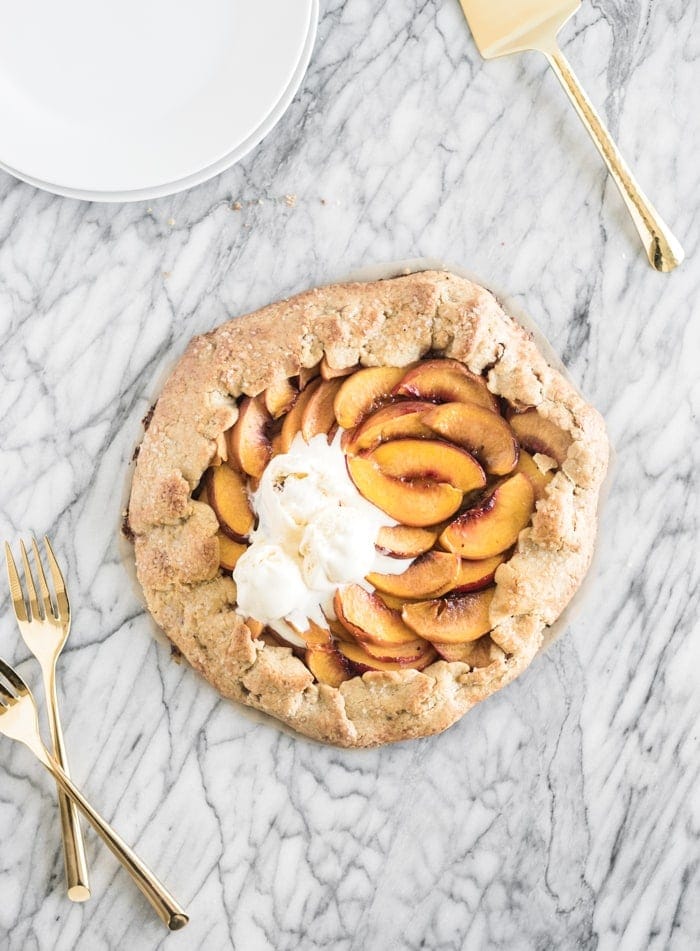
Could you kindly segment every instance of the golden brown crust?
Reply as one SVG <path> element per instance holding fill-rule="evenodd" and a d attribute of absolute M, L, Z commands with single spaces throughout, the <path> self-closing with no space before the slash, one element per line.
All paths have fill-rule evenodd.
<path fill-rule="evenodd" d="M 453 274 L 431 271 L 375 283 L 338 285 L 313 290 L 230 322 L 193 340 L 168 380 L 156 406 L 138 456 L 129 509 L 129 525 L 134 534 L 137 572 L 152 614 L 181 652 L 223 695 L 272 714 L 304 735 L 342 746 L 371 746 L 436 733 L 448 727 L 477 703 L 512 680 L 527 667 L 540 646 L 544 628 L 560 615 L 583 579 L 591 559 L 596 534 L 598 494 L 607 468 L 608 444 L 602 419 L 559 372 L 549 367 L 532 340 L 485 289 Z M 243 393 L 255 396 L 275 380 L 316 364 L 324 354 L 330 367 L 409 364 L 431 350 L 460 359 L 475 373 L 486 372 L 490 389 L 517 406 L 533 406 L 572 437 L 567 457 L 539 502 L 531 526 L 522 532 L 513 558 L 498 568 L 492 612 L 492 649 L 478 667 L 440 661 L 423 671 L 371 672 L 345 682 L 337 689 L 316 683 L 308 669 L 290 650 L 257 642 L 234 610 L 234 581 L 219 574 L 216 518 L 208 507 L 190 496 L 237 416 L 235 399 Z"/>

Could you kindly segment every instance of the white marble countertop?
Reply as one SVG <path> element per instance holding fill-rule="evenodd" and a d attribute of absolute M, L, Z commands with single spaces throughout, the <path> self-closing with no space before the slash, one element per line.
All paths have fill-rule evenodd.
<path fill-rule="evenodd" d="M 687 949 L 699 946 L 698 655 L 698 436 L 700 339 L 697 202 L 700 195 L 697 8 L 691 1 L 588 1 L 564 34 L 565 48 L 649 194 L 686 245 L 689 259 L 680 271 L 663 277 L 650 270 L 620 198 L 545 63 L 534 55 L 483 64 L 466 30 L 456 1 L 325 0 L 313 63 L 293 107 L 268 139 L 238 167 L 181 196 L 123 207 L 85 204 L 49 196 L 0 174 L 0 538 L 49 532 L 66 564 L 76 619 L 61 671 L 64 717 L 75 778 L 191 911 L 190 928 L 170 938 L 105 848 L 87 833 L 95 899 L 82 907 L 65 900 L 54 791 L 26 751 L 0 739 L 0 947 L 5 951 L 79 951 L 168 949 L 326 949 L 356 951 L 479 949 Z M 519 680 L 439 737 L 376 751 L 344 752 L 294 738 L 226 703 L 156 640 L 125 569 L 118 534 L 127 465 L 144 415 L 167 368 L 192 335 L 236 314 L 373 263 L 427 255 L 462 265 L 509 295 L 541 325 L 581 388 L 605 415 L 618 458 L 591 594 L 567 633 Z M 36 684 L 37 672 L 16 632 L 3 591 L 0 602 L 0 650 Z"/>

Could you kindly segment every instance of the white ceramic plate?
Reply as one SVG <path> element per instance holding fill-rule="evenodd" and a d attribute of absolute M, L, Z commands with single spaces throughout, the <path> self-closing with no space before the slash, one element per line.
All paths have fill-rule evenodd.
<path fill-rule="evenodd" d="M 214 163 L 182 179 L 157 185 L 149 188 L 126 191 L 95 191 L 66 187 L 37 179 L 0 161 L 0 169 L 33 186 L 65 197 L 88 201 L 107 202 L 122 202 L 148 200 L 173 194 L 195 186 L 219 174 L 239 161 L 255 147 L 266 136 L 282 117 L 291 103 L 307 70 L 316 38 L 319 10 L 319 0 L 312 0 L 312 13 L 310 27 L 297 69 L 279 101 L 257 129 L 235 149 Z"/>
<path fill-rule="evenodd" d="M 120 0 L 119 4 L 84 0 L 29 0 L 4 7 L 0 46 L 0 157 L 4 165 L 35 181 L 91 192 L 121 192 L 151 189 L 188 178 L 218 162 L 252 137 L 283 97 L 297 69 L 309 35 L 314 0 Z"/>

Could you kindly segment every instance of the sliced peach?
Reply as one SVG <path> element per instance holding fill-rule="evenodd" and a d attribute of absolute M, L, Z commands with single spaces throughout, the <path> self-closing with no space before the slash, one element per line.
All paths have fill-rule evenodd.
<path fill-rule="evenodd" d="M 305 662 L 318 682 L 337 688 L 342 683 L 354 677 L 352 670 L 345 657 L 336 650 L 330 650 L 311 648 L 305 652 Z"/>
<path fill-rule="evenodd" d="M 308 619 L 308 628 L 302 629 L 288 621 L 286 622 L 298 636 L 306 643 L 309 648 L 330 650 L 333 645 L 333 641 L 330 629 L 318 624 L 310 619 Z"/>
<path fill-rule="evenodd" d="M 384 526 L 380 529 L 376 543 L 376 548 L 383 553 L 395 558 L 414 558 L 430 550 L 437 540 L 438 532 L 433 530 L 414 528 L 404 525 Z"/>
<path fill-rule="evenodd" d="M 420 636 L 431 641 L 443 643 L 462 643 L 475 640 L 491 630 L 490 607 L 495 590 L 491 588 L 480 592 L 467 594 L 453 598 L 442 598 L 406 605 L 401 613 L 404 621 Z"/>
<path fill-rule="evenodd" d="M 461 560 L 460 570 L 455 585 L 450 591 L 456 593 L 463 593 L 480 590 L 489 586 L 493 581 L 497 569 L 505 559 L 504 553 L 493 557 L 475 561 L 470 561 L 466 559 Z"/>
<path fill-rule="evenodd" d="M 343 641 L 353 640 L 355 636 L 339 621 L 336 619 L 331 620 L 327 619 L 328 626 L 334 638 Z"/>
<path fill-rule="evenodd" d="M 320 372 L 321 364 L 319 362 L 310 368 L 304 367 L 300 368 L 298 376 L 299 386 L 299 390 L 302 391 L 314 380 L 319 376 Z"/>
<path fill-rule="evenodd" d="M 451 442 L 463 447 L 474 454 L 488 472 L 497 475 L 503 475 L 512 471 L 518 460 L 518 448 L 516 440 L 507 422 L 499 415 L 483 407 L 473 403 L 453 403 L 440 404 L 423 415 L 423 422 Z"/>
<path fill-rule="evenodd" d="M 572 441 L 571 436 L 550 420 L 541 415 L 534 407 L 521 413 L 517 413 L 510 418 L 509 422 L 521 446 L 532 453 L 539 453 L 549 456 L 560 465 L 565 461 L 567 453 Z"/>
<path fill-rule="evenodd" d="M 498 412 L 498 405 L 495 397 L 488 389 L 484 378 L 472 373 L 462 364 L 454 360 L 438 360 L 427 361 L 409 370 L 394 391 L 395 395 L 399 395 L 441 403 L 456 402 L 468 402 L 475 403 L 493 411 Z"/>
<path fill-rule="evenodd" d="M 233 571 L 238 560 L 247 549 L 247 545 L 236 541 L 232 539 L 227 535 L 220 531 L 217 535 L 219 542 L 219 559 L 220 565 L 224 570 Z"/>
<path fill-rule="evenodd" d="M 384 474 L 399 479 L 420 479 L 451 484 L 464 493 L 486 486 L 486 478 L 482 468 L 470 454 L 464 450 L 438 440 L 418 439 L 397 439 L 381 444 L 372 452 L 370 458 L 378 464 Z"/>
<path fill-rule="evenodd" d="M 307 442 L 314 436 L 321 433 L 328 434 L 335 425 L 334 400 L 340 388 L 343 384 L 343 380 L 324 380 L 314 390 L 310 398 L 306 403 L 301 422 L 301 431 L 304 438 Z"/>
<path fill-rule="evenodd" d="M 254 398 L 246 397 L 241 404 L 237 421 L 227 434 L 227 444 L 229 455 L 229 463 L 251 476 L 259 478 L 272 454 L 271 444 L 267 434 L 271 421 L 271 417 L 264 404 L 262 395 Z"/>
<path fill-rule="evenodd" d="M 435 660 L 437 656 L 432 648 L 419 660 L 407 663 L 394 660 L 382 660 L 371 655 L 356 643 L 348 642 L 339 642 L 338 647 L 339 651 L 362 673 L 373 670 L 386 671 L 400 671 L 409 668 L 422 670 Z"/>
<path fill-rule="evenodd" d="M 405 373 L 405 368 L 383 367 L 372 367 L 359 370 L 344 380 L 335 400 L 335 413 L 338 424 L 345 429 L 350 429 L 355 426 L 363 419 L 381 402 L 388 399 L 393 389 Z"/>
<path fill-rule="evenodd" d="M 266 626 L 260 621 L 252 617 L 247 617 L 245 623 L 249 630 L 253 639 L 259 638 Z"/>
<path fill-rule="evenodd" d="M 396 662 L 404 666 L 418 663 L 425 659 L 426 655 L 433 653 L 432 645 L 427 641 L 421 638 L 417 638 L 410 644 L 392 646 L 375 644 L 367 640 L 362 641 L 360 645 L 371 657 L 387 662 Z"/>
<path fill-rule="evenodd" d="M 358 370 L 359 366 L 357 365 L 345 368 L 335 368 L 330 366 L 330 365 L 325 354 L 321 361 L 320 368 L 320 374 L 324 380 L 343 378 L 350 375 Z"/>
<path fill-rule="evenodd" d="M 400 613 L 387 607 L 377 595 L 368 592 L 359 585 L 353 584 L 337 590 L 334 599 L 334 607 L 338 620 L 351 634 L 364 640 L 370 640 L 382 646 L 393 646 L 413 643 L 416 639 L 415 633 L 403 623 Z"/>
<path fill-rule="evenodd" d="M 351 478 L 362 495 L 391 517 L 406 525 L 420 527 L 424 527 L 438 523 L 456 512 L 462 502 L 463 495 L 461 491 L 446 483 L 441 483 L 417 481 L 413 482 L 401 481 L 384 475 L 378 467 L 369 458 L 348 456 L 346 462 Z"/>
<path fill-rule="evenodd" d="M 468 664 L 471 668 L 480 668 L 488 666 L 492 663 L 499 653 L 490 637 L 487 634 L 474 641 L 456 644 L 433 642 L 433 645 L 441 657 L 448 662 L 460 662 Z"/>
<path fill-rule="evenodd" d="M 288 452 L 295 436 L 301 431 L 303 416 L 307 406 L 316 391 L 321 385 L 323 381 L 318 377 L 310 382 L 300 393 L 292 408 L 283 420 L 279 443 L 282 454 Z"/>
<path fill-rule="evenodd" d="M 210 469 L 207 478 L 207 500 L 217 516 L 222 531 L 238 542 L 243 541 L 253 528 L 254 516 L 249 503 L 245 478 L 242 474 L 226 465 Z"/>
<path fill-rule="evenodd" d="M 528 478 L 521 473 L 516 473 L 498 485 L 480 505 L 461 514 L 440 535 L 440 544 L 449 551 L 458 552 L 462 557 L 474 560 L 489 558 L 503 552 L 515 543 L 521 530 L 527 525 L 534 510 L 534 491 Z"/>
<path fill-rule="evenodd" d="M 433 551 L 423 555 L 410 565 L 406 571 L 400 574 L 390 574 L 370 573 L 366 580 L 379 591 L 400 598 L 410 598 L 415 600 L 423 598 L 435 597 L 453 588 L 460 574 L 461 562 L 459 555 L 437 551 Z"/>
<path fill-rule="evenodd" d="M 298 392 L 295 386 L 286 377 L 275 381 L 266 388 L 263 395 L 266 408 L 274 420 L 289 412 L 297 397 Z"/>
<path fill-rule="evenodd" d="M 405 604 L 409 599 L 397 597 L 384 592 L 377 591 L 376 593 L 385 604 L 389 607 L 400 612 Z"/>
<path fill-rule="evenodd" d="M 432 404 L 415 401 L 406 401 L 381 408 L 373 413 L 355 429 L 346 433 L 346 446 L 350 452 L 373 448 L 388 440 L 405 437 L 434 437 L 435 433 L 422 422 L 422 414 L 433 408 Z"/>
<path fill-rule="evenodd" d="M 282 436 L 281 431 L 272 436 L 270 440 L 272 457 L 276 456 L 282 452 Z"/>
<path fill-rule="evenodd" d="M 521 448 L 519 456 L 518 464 L 515 471 L 523 473 L 531 482 L 535 495 L 536 501 L 544 497 L 546 487 L 551 481 L 554 475 L 553 471 L 543 472 L 535 462 L 530 454 Z"/>

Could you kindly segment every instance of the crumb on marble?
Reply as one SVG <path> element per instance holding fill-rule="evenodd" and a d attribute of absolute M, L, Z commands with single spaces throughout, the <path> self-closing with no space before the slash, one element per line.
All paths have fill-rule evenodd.
<path fill-rule="evenodd" d="M 242 204 L 240 201 L 236 201 L 232 203 L 231 208 L 234 211 L 240 211 L 242 208 Z"/>
<path fill-rule="evenodd" d="M 296 206 L 297 202 L 297 198 L 296 194 L 291 193 L 284 195 L 284 202 L 288 207 L 292 208 Z"/>
<path fill-rule="evenodd" d="M 167 224 L 169 227 L 173 227 L 176 223 L 175 219 L 171 217 L 167 220 Z"/>

